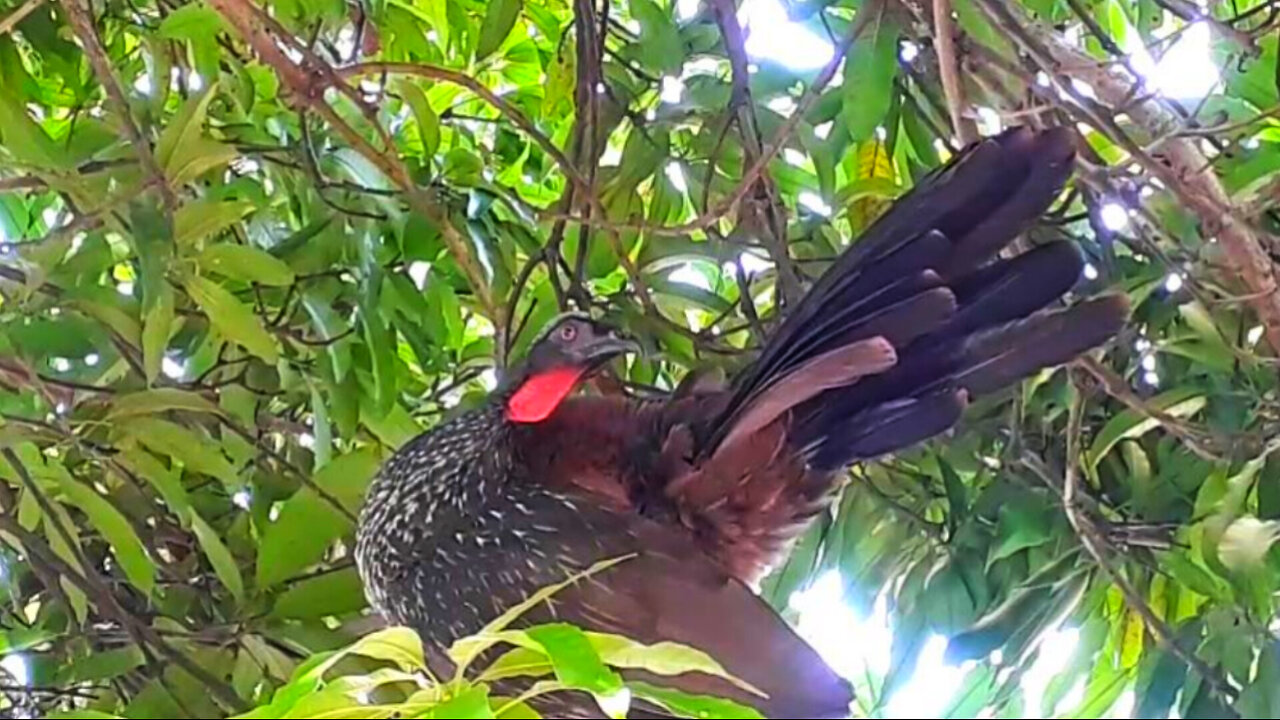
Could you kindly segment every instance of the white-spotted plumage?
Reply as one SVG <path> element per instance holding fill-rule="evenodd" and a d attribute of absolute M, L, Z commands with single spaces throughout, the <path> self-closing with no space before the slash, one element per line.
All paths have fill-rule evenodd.
<path fill-rule="evenodd" d="M 360 517 L 355 557 L 369 602 L 391 623 L 415 628 L 426 642 L 442 649 L 458 638 L 477 631 L 503 611 L 541 587 L 564 579 L 575 568 L 582 569 L 601 557 L 601 548 L 580 541 L 594 533 L 574 533 L 575 539 L 562 537 L 557 517 L 573 516 L 569 526 L 581 528 L 583 521 L 571 500 L 542 489 L 525 474 L 511 440 L 518 429 L 505 418 L 501 401 L 497 397 L 484 406 L 449 420 L 409 442 L 386 462 L 374 480 Z"/>

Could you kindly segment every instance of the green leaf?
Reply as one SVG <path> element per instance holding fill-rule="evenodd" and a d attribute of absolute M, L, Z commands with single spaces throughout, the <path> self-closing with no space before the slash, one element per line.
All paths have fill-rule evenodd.
<path fill-rule="evenodd" d="M 160 23 L 158 30 L 161 37 L 173 39 L 186 39 L 206 34 L 212 37 L 225 28 L 220 14 L 202 2 L 197 2 L 181 6 L 168 13 Z"/>
<path fill-rule="evenodd" d="M 330 669 L 352 654 L 393 663 L 406 672 L 418 672 L 426 667 L 422 642 L 417 633 L 409 628 L 393 626 L 368 635 L 343 650 L 325 655 L 318 655 L 299 668 L 286 687 L 281 690 L 271 707 L 279 712 L 285 709 L 302 696 L 313 692 L 319 681 Z"/>
<path fill-rule="evenodd" d="M 351 352 L 343 343 L 336 341 L 346 332 L 347 327 L 331 306 L 316 292 L 309 290 L 302 294 L 302 305 L 318 329 L 321 339 L 326 341 L 326 351 L 330 359 L 334 380 L 341 381 L 346 379 L 351 365 Z"/>
<path fill-rule="evenodd" d="M 966 487 L 952 465 L 939 455 L 938 460 L 939 468 L 943 478 L 950 509 L 948 516 L 948 521 L 953 530 L 967 517 L 969 508 Z"/>
<path fill-rule="evenodd" d="M 142 445 L 158 453 L 172 457 L 191 470 L 209 475 L 218 479 L 230 490 L 238 488 L 239 482 L 237 471 L 221 452 L 218 445 L 177 424 L 153 417 L 138 417 L 124 424 L 124 431 L 133 437 Z"/>
<path fill-rule="evenodd" d="M 1046 510 L 1048 504 L 1028 495 L 1019 495 L 1011 502 L 1000 506 L 997 533 L 1000 541 L 992 551 L 988 565 L 1009 557 L 1025 549 L 1039 546 L 1049 541 L 1053 536 L 1051 519 Z"/>
<path fill-rule="evenodd" d="M 480 29 L 480 33 L 476 48 L 476 62 L 482 61 L 499 49 L 511 32 L 520 16 L 523 5 L 523 0 L 493 0 L 487 4 L 486 13 Z"/>
<path fill-rule="evenodd" d="M 881 692 L 884 697 L 892 697 L 896 690 L 908 681 L 914 672 L 920 653 L 929 637 L 928 628 L 921 613 L 913 613 L 907 615 L 895 626 L 890 654 L 890 664 L 885 676 Z"/>
<path fill-rule="evenodd" d="M 371 658 L 393 662 L 406 671 L 415 671 L 425 667 L 424 653 L 421 640 L 415 632 L 407 628 L 389 628 L 362 639 L 350 648 L 349 653 Z"/>
<path fill-rule="evenodd" d="M 243 602 L 244 598 L 243 580 L 238 566 L 234 557 L 224 543 L 218 533 L 201 518 L 195 511 L 191 510 L 189 516 L 190 523 L 205 554 L 222 584 L 230 591 L 237 602 Z"/>
<path fill-rule="evenodd" d="M 62 490 L 73 504 L 88 517 L 91 524 L 111 546 L 114 555 L 125 575 L 132 584 L 148 596 L 153 593 L 156 581 L 156 567 L 134 529 L 124 515 L 100 494 L 68 476 L 60 476 Z"/>
<path fill-rule="evenodd" d="M 991 25 L 986 15 L 977 6 L 973 0 L 957 0 L 954 4 L 955 12 L 961 28 L 969 35 L 986 47 L 991 49 L 1006 57 L 1012 54 L 1012 45 L 1008 37 Z"/>
<path fill-rule="evenodd" d="M 272 286 L 289 286 L 295 281 L 295 273 L 287 264 L 264 251 L 252 246 L 227 243 L 207 246 L 198 259 L 198 263 L 202 269 L 218 273 L 230 278 Z"/>
<path fill-rule="evenodd" d="M 144 371 L 148 385 L 153 385 L 160 374 L 172 329 L 174 317 L 174 290 L 166 283 L 158 295 L 156 303 L 144 315 L 142 337 Z"/>
<path fill-rule="evenodd" d="M 385 322 L 381 315 L 366 305 L 362 305 L 361 324 L 364 329 L 368 352 L 371 356 L 374 385 L 373 407 L 379 416 L 385 416 L 392 410 L 397 398 L 397 364 L 394 331 Z"/>
<path fill-rule="evenodd" d="M 171 512 L 182 521 L 186 521 L 191 511 L 191 503 L 188 493 L 175 472 L 165 467 L 152 455 L 144 450 L 135 447 L 124 449 L 118 456 L 118 460 L 133 474 L 144 479 L 153 485 Z"/>
<path fill-rule="evenodd" d="M 717 718 L 730 719 L 762 719 L 766 717 L 754 709 L 729 700 L 687 693 L 677 690 L 656 686 L 641 682 L 633 682 L 627 684 L 636 697 L 656 703 L 681 717 L 709 719 Z"/>
<path fill-rule="evenodd" d="M 489 689 L 485 686 L 477 685 L 469 687 L 432 709 L 430 713 L 423 717 L 438 718 L 483 719 L 496 717 L 491 706 L 489 698 Z"/>
<path fill-rule="evenodd" d="M 222 286 L 199 276 L 189 276 L 184 284 L 192 298 L 207 314 L 212 325 L 222 336 L 243 346 L 252 353 L 272 365 L 279 361 L 279 350 L 275 339 L 265 328 L 261 320 L 250 307 L 244 304 Z"/>
<path fill-rule="evenodd" d="M 69 666 L 61 669 L 58 673 L 58 684 L 70 684 L 112 680 L 144 664 L 146 659 L 137 645 L 128 645 L 120 648 L 96 652 L 79 659 Z"/>
<path fill-rule="evenodd" d="M 209 87 L 203 94 L 188 101 L 179 113 L 167 126 L 157 142 L 156 151 L 156 160 L 173 185 L 184 184 L 210 169 L 227 163 L 238 154 L 234 148 L 204 137 L 204 129 L 210 103 L 216 92 L 218 84 L 216 79 L 211 79 Z"/>
<path fill-rule="evenodd" d="M 175 388 L 156 388 L 117 396 L 113 399 L 107 417 L 110 420 L 139 415 L 150 415 L 171 410 L 177 410 L 201 413 L 221 414 L 221 409 L 203 396 L 192 391 Z"/>
<path fill-rule="evenodd" d="M 1258 718 L 1280 717 L 1280 641 L 1272 639 L 1266 645 L 1258 658 L 1257 671 L 1252 683 L 1241 693 L 1237 706 L 1243 717 Z"/>
<path fill-rule="evenodd" d="M 709 655 L 692 647 L 670 642 L 663 642 L 647 645 L 618 635 L 595 633 L 588 633 L 588 637 L 604 663 L 612 668 L 640 670 L 660 676 L 676 676 L 686 673 L 695 672 L 727 680 L 745 691 L 764 696 L 763 692 L 728 673 L 721 664 Z"/>
<path fill-rule="evenodd" d="M 641 26 L 640 44 L 640 53 L 648 63 L 652 63 L 665 74 L 678 75 L 684 64 L 686 52 L 679 30 L 669 13 L 652 0 L 631 0 L 630 7 L 632 15 Z"/>
<path fill-rule="evenodd" d="M 1163 718 L 1168 716 L 1179 691 L 1183 687 L 1187 672 L 1187 665 L 1173 653 L 1162 647 L 1156 654 L 1149 677 L 1145 683 L 1140 682 L 1136 692 L 1138 698 L 1133 717 L 1148 718 Z M 1265 717 L 1269 715 L 1258 715 L 1255 717 Z"/>
<path fill-rule="evenodd" d="M 874 10 L 880 14 L 868 22 L 854 43 L 845 65 L 843 86 L 845 90 L 843 110 L 849 133 L 856 143 L 872 138 L 877 127 L 882 124 L 892 103 L 892 96 L 898 65 L 898 42 L 901 29 L 882 4 Z"/>
<path fill-rule="evenodd" d="M 319 385 L 311 385 L 311 403 L 313 418 L 315 468 L 319 469 L 331 461 L 333 448 L 333 437 L 328 408 Z"/>
<path fill-rule="evenodd" d="M 543 651 L 518 646 L 501 655 L 497 660 L 487 665 L 477 680 L 485 682 L 492 682 L 513 677 L 542 677 L 552 674 L 553 670 L 551 662 Z"/>
<path fill-rule="evenodd" d="M 440 144 L 440 138 L 439 117 L 432 107 L 426 95 L 416 83 L 409 81 L 405 81 L 400 84 L 400 89 L 406 101 L 410 106 L 417 122 L 426 157 L 433 157 L 438 151 Z"/>
<path fill-rule="evenodd" d="M 451 347 L 461 345 L 463 329 L 461 305 L 455 290 L 437 275 L 433 275 L 427 285 L 426 293 L 429 306 L 436 309 L 440 316 L 437 324 L 433 324 L 431 318 L 426 319 L 428 332 L 432 332 L 438 343 Z"/>
<path fill-rule="evenodd" d="M 1103 457 L 1121 440 L 1137 438 L 1158 427 L 1159 421 L 1133 410 L 1127 410 L 1112 418 L 1102 429 L 1095 438 L 1088 453 L 1088 459 L 1090 467 L 1096 467 Z M 1183 418 L 1193 415 L 1201 410 L 1207 404 L 1207 399 L 1202 390 L 1192 387 L 1181 387 L 1163 393 L 1148 401 L 1151 406 L 1174 417 Z"/>
<path fill-rule="evenodd" d="M 56 639 L 57 634 L 37 627 L 19 627 L 12 629 L 0 630 L 0 653 L 6 654 L 24 651 Z"/>
<path fill-rule="evenodd" d="M 347 568 L 337 571 L 324 573 L 292 584 L 278 597 L 272 610 L 272 616 L 293 619 L 317 619 L 329 616 L 339 616 L 358 611 L 366 607 L 362 582 L 355 568 Z"/>
<path fill-rule="evenodd" d="M 622 680 L 617 674 L 605 666 L 588 637 L 580 628 L 560 623 L 533 627 L 525 632 L 544 649 L 552 664 L 557 679 L 566 686 L 598 694 L 610 695 L 619 691 L 622 686 Z"/>
<path fill-rule="evenodd" d="M 174 214 L 174 233 L 175 241 L 180 248 L 189 249 L 201 242 L 220 233 L 238 222 L 254 210 L 254 204 L 247 201 L 211 200 L 203 199 L 185 203 Z"/>
<path fill-rule="evenodd" d="M 20 162 L 40 168 L 57 169 L 66 167 L 66 155 L 60 151 L 42 127 L 32 119 L 26 111 L 26 104 L 14 98 L 7 92 L 0 92 L 0 139 L 3 143 L 3 148 Z"/>
<path fill-rule="evenodd" d="M 1051 584 L 1016 588 L 1002 604 L 984 616 L 971 628 L 950 638 L 946 652 L 947 663 L 958 663 L 986 658 L 993 651 L 1005 645 L 1013 635 L 1037 620 L 1054 594 L 1054 588 Z"/>
<path fill-rule="evenodd" d="M 257 663 L 252 654 L 246 651 L 241 651 L 237 653 L 234 667 L 232 671 L 231 680 L 232 686 L 241 697 L 252 699 L 255 695 L 255 691 L 265 676 L 262 666 Z"/>
<path fill-rule="evenodd" d="M 257 565 L 257 581 L 264 587 L 277 584 L 320 561 L 331 544 L 354 526 L 349 517 L 309 486 L 305 486 L 282 504 L 277 520 L 266 527 L 260 546 Z M 361 450 L 337 458 L 316 473 L 312 480 L 314 485 L 332 497 L 351 515 L 358 511 L 364 491 L 379 466 L 379 457 L 371 450 Z"/>
<path fill-rule="evenodd" d="M 450 659 L 457 667 L 459 678 L 468 669 L 470 665 L 481 653 L 499 643 L 511 640 L 502 636 L 502 631 L 531 609 L 552 597 L 564 588 L 574 583 L 593 576 L 630 559 L 631 555 L 599 561 L 581 573 L 571 574 L 565 581 L 542 588 L 521 602 L 509 608 L 501 615 L 490 622 L 479 632 L 471 636 L 458 639 L 450 647 L 447 652 Z"/>
<path fill-rule="evenodd" d="M 922 609 L 934 631 L 943 634 L 951 635 L 970 625 L 975 618 L 976 608 L 960 569 L 956 567 L 957 560 L 953 559 L 930 576 L 920 600 Z"/>
<path fill-rule="evenodd" d="M 1170 552 L 1163 554 L 1161 561 L 1162 566 L 1180 583 L 1187 589 L 1206 597 L 1217 599 L 1223 599 L 1223 592 L 1222 584 L 1204 568 L 1189 558 L 1182 552 Z"/>

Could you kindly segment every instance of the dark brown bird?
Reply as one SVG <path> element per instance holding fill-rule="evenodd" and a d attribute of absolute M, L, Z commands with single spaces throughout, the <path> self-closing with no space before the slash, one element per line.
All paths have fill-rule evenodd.
<path fill-rule="evenodd" d="M 663 682 L 690 692 L 734 698 L 773 718 L 848 717 L 852 689 L 750 588 L 829 503 L 848 465 L 913 446 L 952 427 L 973 395 L 1001 389 L 1043 368 L 1061 364 L 1110 339 L 1126 320 L 1127 306 L 1122 295 L 1086 300 L 1068 308 L 1051 308 L 1078 282 L 1083 260 L 1071 243 L 1054 241 L 1005 260 L 996 256 L 1056 198 L 1072 169 L 1073 151 L 1069 131 L 1014 129 L 969 147 L 906 194 L 832 265 L 788 315 L 750 365 L 721 390 L 696 390 L 659 401 L 573 394 L 580 382 L 631 345 L 585 315 L 563 315 L 545 330 L 526 358 L 482 406 L 419 436 L 388 461 L 374 484 L 361 519 L 357 558 L 371 601 L 391 622 L 416 628 L 437 652 L 533 593 L 605 558 L 635 556 L 588 581 L 570 586 L 526 622 L 556 619 L 645 642 L 674 641 L 702 649 L 768 696 L 765 700 L 707 675 L 687 675 Z M 553 717 L 604 717 L 585 695 L 542 708 Z M 664 717 L 662 708 L 649 706 L 631 717 Z"/>

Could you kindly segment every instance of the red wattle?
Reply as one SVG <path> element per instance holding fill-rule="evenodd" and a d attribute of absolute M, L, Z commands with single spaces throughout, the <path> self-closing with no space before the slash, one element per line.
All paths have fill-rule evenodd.
<path fill-rule="evenodd" d="M 530 376 L 515 392 L 507 402 L 506 415 L 510 421 L 525 423 L 538 423 L 548 418 L 573 389 L 582 375 L 582 369 L 567 367 L 556 367 Z"/>

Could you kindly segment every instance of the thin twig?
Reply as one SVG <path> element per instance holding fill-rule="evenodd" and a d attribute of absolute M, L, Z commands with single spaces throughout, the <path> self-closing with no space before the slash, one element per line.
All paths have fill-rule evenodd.
<path fill-rule="evenodd" d="M 333 69 L 308 50 L 301 65 L 292 61 L 278 43 L 293 41 L 290 36 L 279 36 L 268 29 L 276 24 L 249 0 L 210 0 L 210 4 L 230 23 L 265 63 L 275 70 L 296 106 L 314 111 L 341 135 L 343 139 L 401 188 L 410 207 L 431 222 L 441 234 L 450 253 L 466 275 L 484 313 L 501 329 L 505 324 L 501 307 L 495 302 L 486 273 L 464 237 L 453 223 L 448 209 L 437 202 L 417 184 L 392 145 L 380 150 L 358 132 L 324 100 L 324 90 L 330 86 L 346 92 L 352 90 Z M 375 130 L 385 136 L 385 129 L 378 123 Z"/>
<path fill-rule="evenodd" d="M 79 39 L 110 102 L 119 116 L 121 126 L 127 139 L 138 156 L 143 168 L 159 188 L 167 211 L 171 214 L 177 205 L 176 198 L 156 160 L 150 142 L 145 138 L 132 117 L 131 107 L 117 78 L 93 22 L 90 8 L 81 4 L 82 0 L 64 0 L 62 6 L 66 11 L 68 21 Z"/>
<path fill-rule="evenodd" d="M 1188 0 L 1155 0 L 1156 4 L 1172 13 L 1188 23 L 1199 22 L 1206 22 L 1218 33 L 1233 40 L 1251 54 L 1256 54 L 1258 50 L 1257 42 L 1254 36 L 1248 32 L 1242 31 L 1217 19 L 1208 11 Z"/>
<path fill-rule="evenodd" d="M 121 606 L 110 590 L 101 584 L 101 579 L 90 573 L 82 575 L 56 555 L 43 538 L 25 529 L 12 517 L 6 513 L 0 513 L 0 529 L 18 538 L 32 558 L 49 567 L 52 571 L 65 578 L 87 595 L 97 598 L 105 607 L 102 612 L 114 616 L 123 627 L 142 636 L 138 644 L 151 646 L 208 689 L 218 701 L 228 709 L 237 710 L 243 707 L 243 701 L 228 684 L 213 675 L 168 643 L 161 634 L 147 624 L 137 619 Z"/>
<path fill-rule="evenodd" d="M 1183 421 L 1152 405 L 1133 392 L 1121 377 L 1091 357 L 1081 357 L 1072 364 L 1083 370 L 1096 379 L 1107 393 L 1133 410 L 1160 423 L 1169 433 L 1177 437 L 1195 454 L 1203 459 L 1216 463 L 1225 462 L 1224 458 L 1205 445 Z"/>
<path fill-rule="evenodd" d="M 588 182 L 568 157 L 518 108 L 469 75 L 452 69 L 423 63 L 399 62 L 367 62 L 337 69 L 338 76 L 346 78 L 370 75 L 397 74 L 414 76 L 451 83 L 470 90 L 500 112 L 525 133 L 557 163 L 568 178 L 582 190 L 588 189 Z"/>
<path fill-rule="evenodd" d="M 736 3 L 732 0 L 713 0 L 713 10 L 723 38 L 732 71 L 733 104 L 747 162 L 754 164 L 763 151 L 763 144 L 750 87 L 750 64 L 746 48 L 745 34 L 738 18 Z M 753 224 L 759 225 L 766 249 L 777 268 L 779 288 L 783 305 L 789 305 L 800 298 L 802 291 L 799 274 L 790 256 L 787 240 L 787 226 L 786 209 L 768 172 L 764 171 L 757 182 L 760 193 L 759 212 L 754 212 L 756 203 L 750 203 L 748 207 L 740 209 L 740 218 L 759 217 Z M 708 180 L 706 193 L 712 184 Z"/>
<path fill-rule="evenodd" d="M 44 4 L 45 0 L 28 0 L 6 17 L 0 20 L 0 36 L 8 33 L 34 11 Z"/>
<path fill-rule="evenodd" d="M 1063 484 L 1063 505 L 1069 521 L 1086 551 L 1109 579 L 1121 590 L 1127 605 L 1143 619 L 1146 628 L 1157 641 L 1196 672 L 1217 692 L 1233 702 L 1237 694 L 1223 676 L 1196 655 L 1181 646 L 1170 627 L 1158 617 L 1132 583 L 1113 563 L 1109 556 L 1109 543 L 1092 520 L 1080 507 L 1078 500 L 1080 479 L 1078 465 L 1083 418 L 1083 394 L 1078 391 L 1071 404 L 1067 432 L 1067 456 Z"/>
<path fill-rule="evenodd" d="M 263 443 L 261 439 L 228 417 L 221 415 L 219 417 L 224 426 L 243 439 L 269 456 L 291 472 L 306 487 L 314 492 L 353 524 L 357 521 L 355 514 L 345 506 L 330 492 L 317 484 L 310 474 L 300 468 L 281 453 Z"/>
<path fill-rule="evenodd" d="M 978 139 L 977 128 L 972 119 L 968 117 L 965 110 L 967 105 L 960 70 L 960 60 L 955 37 L 957 30 L 953 17 L 953 6 L 951 0 L 933 0 L 932 4 L 934 23 L 934 29 L 941 81 L 953 127 L 957 138 L 962 146 L 968 145 Z"/>
<path fill-rule="evenodd" d="M 765 145 L 759 158 L 747 170 L 732 193 L 713 208 L 706 210 L 693 220 L 675 225 L 668 225 L 645 222 L 604 222 L 591 219 L 593 224 L 620 230 L 636 230 L 654 235 L 675 236 L 704 230 L 716 224 L 733 211 L 752 189 L 762 173 L 783 149 L 798 127 L 836 75 L 853 44 L 861 35 L 874 12 L 865 8 L 856 18 L 848 34 L 837 47 L 833 56 L 799 100 L 795 111 L 779 128 Z M 543 214 L 542 220 L 563 220 L 576 223 L 585 222 L 582 217 L 569 214 Z"/>

